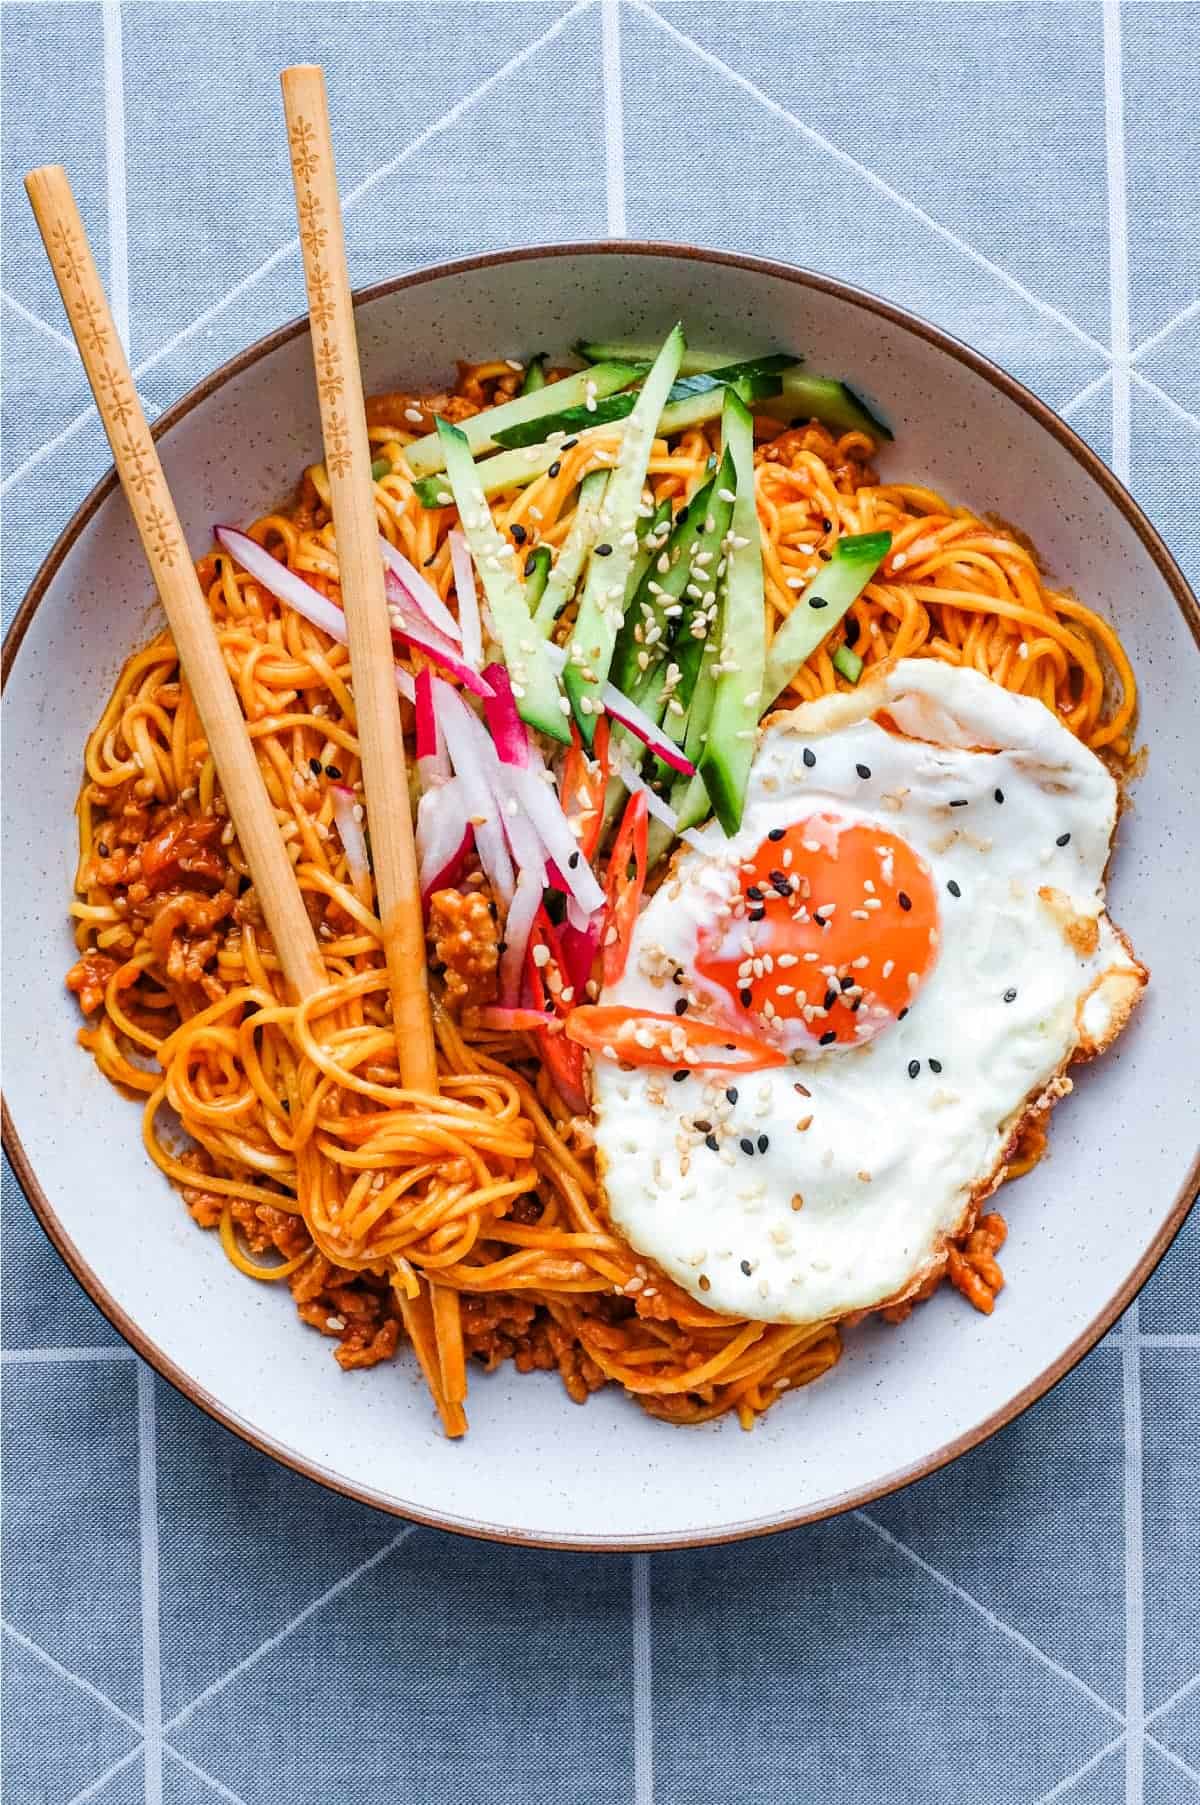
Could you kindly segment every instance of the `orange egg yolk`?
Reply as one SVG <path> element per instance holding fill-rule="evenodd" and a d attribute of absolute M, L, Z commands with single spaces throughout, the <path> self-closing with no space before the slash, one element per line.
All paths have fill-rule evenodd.
<path fill-rule="evenodd" d="M 819 1046 L 861 1044 L 904 1016 L 936 959 L 939 927 L 937 899 L 929 867 L 906 841 L 876 824 L 844 822 L 825 812 L 773 832 L 739 868 L 740 887 L 729 917 L 702 939 L 697 959 L 698 974 L 727 993 L 736 1015 L 753 1018 L 757 1027 L 798 1027 Z"/>

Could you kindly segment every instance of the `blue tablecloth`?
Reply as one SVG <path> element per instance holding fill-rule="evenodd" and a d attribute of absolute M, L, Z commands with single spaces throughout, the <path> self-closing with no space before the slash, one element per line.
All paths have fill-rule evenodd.
<path fill-rule="evenodd" d="M 216 1426 L 135 1360 L 61 1267 L 5 1174 L 6 1569 L 4 1795 L 9 1805 L 204 1805 L 559 1805 L 973 1804 L 978 1801 L 1169 1805 L 1200 1797 L 1200 1220 L 1193 1219 L 1128 1317 L 1059 1388 L 989 1445 L 868 1513 L 733 1548 L 630 1559 L 514 1551 L 405 1527 L 280 1469 Z M 1005 363 L 1069 418 L 1127 480 L 1197 580 L 1196 470 L 1200 427 L 1198 7 L 1167 4 L 788 4 L 749 0 L 497 0 L 407 5 L 5 4 L 5 608 L 11 612 L 61 523 L 109 462 L 19 183 L 27 166 L 59 158 L 70 167 L 149 410 L 161 410 L 233 350 L 300 310 L 302 295 L 275 75 L 294 60 L 323 61 L 330 81 L 356 282 L 494 245 L 610 234 L 687 239 L 809 262 L 910 304 Z"/>

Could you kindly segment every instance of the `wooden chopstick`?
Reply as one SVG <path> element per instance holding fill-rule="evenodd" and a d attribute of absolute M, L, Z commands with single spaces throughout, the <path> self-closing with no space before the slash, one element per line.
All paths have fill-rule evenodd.
<path fill-rule="evenodd" d="M 25 185 L 122 484 L 219 777 L 223 793 L 287 981 L 298 997 L 307 997 L 328 984 L 325 967 L 276 818 L 151 434 L 147 425 L 66 172 L 61 166 L 44 166 L 28 173 Z"/>
<path fill-rule="evenodd" d="M 434 1093 L 439 1079 L 427 982 L 424 931 L 390 623 L 380 551 L 363 392 L 324 75 L 319 66 L 301 65 L 282 71 L 281 80 L 308 297 L 315 370 L 337 548 L 342 601 L 347 621 L 356 717 L 370 828 L 372 857 L 401 1078 L 406 1088 Z M 405 1329 L 421 1365 L 448 1437 L 462 1436 L 467 1426 L 461 1400 L 467 1395 L 459 1294 L 419 1280 L 416 1298 L 397 1294 Z"/>
<path fill-rule="evenodd" d="M 423 922 L 391 632 L 379 544 L 362 385 L 324 78 L 319 66 L 298 66 L 283 71 L 281 80 L 307 288 L 326 465 L 331 491 L 343 606 L 347 620 L 355 708 L 369 818 L 372 856 L 402 1083 L 411 1090 L 437 1090 L 436 1052 L 428 994 Z"/>

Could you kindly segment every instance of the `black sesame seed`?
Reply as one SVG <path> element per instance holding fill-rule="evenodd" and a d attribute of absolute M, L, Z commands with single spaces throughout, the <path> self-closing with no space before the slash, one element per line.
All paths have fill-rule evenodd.
<path fill-rule="evenodd" d="M 1060 848 L 1064 847 L 1069 843 L 1071 836 L 1070 832 L 1065 832 L 1056 838 L 1056 845 Z"/>
<path fill-rule="evenodd" d="M 783 839 L 785 835 L 785 829 L 781 828 L 772 828 L 768 834 L 768 839 L 773 842 L 777 842 Z"/>
<path fill-rule="evenodd" d="M 833 523 L 829 518 L 823 518 L 822 523 L 823 530 L 826 532 L 832 531 Z"/>
<path fill-rule="evenodd" d="M 748 920 L 753 923 L 760 922 L 765 919 L 765 907 L 760 907 L 748 913 Z"/>
<path fill-rule="evenodd" d="M 714 1153 L 719 1151 L 719 1144 L 717 1138 L 714 1134 L 710 1134 L 705 1137 L 705 1145 Z"/>
<path fill-rule="evenodd" d="M 847 645 L 852 647 L 856 644 L 860 634 L 859 622 L 852 616 L 847 616 L 844 625 L 844 638 Z"/>
<path fill-rule="evenodd" d="M 1005 799 L 1003 790 L 1000 788 L 996 788 L 994 792 L 994 799 L 997 804 L 1003 804 Z"/>
<path fill-rule="evenodd" d="M 838 998 L 839 992 L 831 987 L 825 994 L 823 1002 L 823 1007 L 827 1010 L 833 1007 Z"/>
<path fill-rule="evenodd" d="M 572 437 L 563 441 L 560 450 L 567 451 L 576 447 L 579 442 L 578 437 Z"/>
<path fill-rule="evenodd" d="M 337 780 L 341 778 L 343 774 L 340 768 L 332 764 L 325 765 L 325 772 L 328 777 L 332 779 Z"/>
<path fill-rule="evenodd" d="M 110 849 L 106 843 L 100 842 L 97 849 L 100 856 L 106 859 L 110 856 Z"/>
<path fill-rule="evenodd" d="M 897 1020 L 903 1020 L 910 1011 L 907 1006 L 898 1011 Z"/>
<path fill-rule="evenodd" d="M 696 1118 L 693 1125 L 696 1131 L 706 1135 L 712 1132 L 713 1124 L 708 1118 Z"/>
<path fill-rule="evenodd" d="M 725 1092 L 726 1100 L 732 1105 L 736 1105 L 738 1100 L 739 1093 L 736 1087 L 728 1087 Z"/>
<path fill-rule="evenodd" d="M 568 860 L 568 865 L 570 869 L 574 869 L 578 867 L 581 855 L 578 849 L 570 854 Z"/>
<path fill-rule="evenodd" d="M 782 871 L 772 870 L 769 875 L 771 883 L 777 894 L 785 898 L 791 898 L 791 887 L 788 877 Z"/>
<path fill-rule="evenodd" d="M 897 893 L 897 901 L 902 911 L 907 912 L 911 910 L 912 906 L 911 898 L 905 892 L 901 891 Z"/>
<path fill-rule="evenodd" d="M 748 899 L 757 902 L 762 902 L 764 893 L 758 885 L 752 885 L 747 888 L 745 893 Z"/>
<path fill-rule="evenodd" d="M 857 1013 L 861 1007 L 863 999 L 860 997 L 853 999 L 849 1006 L 851 1013 Z"/>
<path fill-rule="evenodd" d="M 532 550 L 527 556 L 523 568 L 526 579 L 531 576 L 536 568 L 537 564 L 537 559 L 535 554 Z"/>
<path fill-rule="evenodd" d="M 942 1064 L 938 1059 L 930 1058 L 928 1062 L 931 1071 L 939 1075 L 943 1069 Z"/>
<path fill-rule="evenodd" d="M 561 461 L 557 460 L 549 466 L 548 474 L 551 478 L 555 478 L 561 473 Z"/>
<path fill-rule="evenodd" d="M 526 528 L 519 523 L 513 523 L 510 529 L 512 537 L 518 545 L 524 544 L 528 536 Z"/>
<path fill-rule="evenodd" d="M 752 1274 L 752 1268 L 749 1260 L 744 1259 L 740 1261 L 740 1269 L 744 1275 L 749 1276 Z"/>
<path fill-rule="evenodd" d="M 501 955 L 507 951 L 507 942 L 501 939 L 497 944 L 497 951 Z"/>
<path fill-rule="evenodd" d="M 835 1031 L 829 1030 L 820 1036 L 819 1045 L 825 1046 L 834 1042 L 837 1037 Z"/>
<path fill-rule="evenodd" d="M 749 1137 L 743 1137 L 739 1143 L 741 1150 L 748 1155 L 753 1155 L 755 1150 L 754 1143 Z"/>
<path fill-rule="evenodd" d="M 438 553 L 435 551 L 424 561 L 423 568 L 430 568 L 436 560 Z"/>
<path fill-rule="evenodd" d="M 603 542 L 594 547 L 594 554 L 598 556 L 605 557 L 612 555 L 613 548 L 610 542 Z"/>
<path fill-rule="evenodd" d="M 955 880 L 951 879 L 947 884 L 948 893 L 957 898 L 962 896 L 960 887 Z"/>
<path fill-rule="evenodd" d="M 1010 1004 L 1015 1001 L 1018 994 L 1016 988 L 1008 988 L 1003 995 L 1003 1000 L 1006 1004 Z"/>
<path fill-rule="evenodd" d="M 907 1069 L 910 1079 L 914 1079 L 919 1075 L 920 1069 L 920 1062 L 914 1059 L 909 1062 Z"/>
<path fill-rule="evenodd" d="M 742 987 L 739 991 L 739 998 L 743 1006 L 748 1008 L 752 1001 L 752 990 L 748 987 Z"/>
<path fill-rule="evenodd" d="M 676 1071 L 672 1075 L 673 1081 L 677 1083 L 684 1081 L 689 1075 L 687 1069 L 681 1069 Z"/>
<path fill-rule="evenodd" d="M 840 980 L 841 988 L 843 992 L 854 988 L 855 981 L 851 976 L 847 975 Z"/>
<path fill-rule="evenodd" d="M 803 751 L 802 756 L 805 767 L 810 769 L 814 767 L 816 762 L 815 754 L 810 748 L 806 747 Z"/>
<path fill-rule="evenodd" d="M 829 918 L 823 915 L 818 912 L 814 912 L 812 919 L 824 930 L 829 924 Z"/>
<path fill-rule="evenodd" d="M 968 798 L 951 799 L 949 806 L 953 808 L 968 806 Z"/>
<path fill-rule="evenodd" d="M 814 595 L 809 598 L 809 604 L 810 608 L 817 610 L 826 608 L 829 605 L 828 598 Z"/>
<path fill-rule="evenodd" d="M 320 775 L 322 771 L 322 765 L 320 759 L 311 756 L 308 762 L 310 771 L 314 775 Z"/>
<path fill-rule="evenodd" d="M 682 1016 L 687 1012 L 689 1005 L 687 999 L 681 997 L 676 1000 L 674 1006 L 674 1013 L 678 1016 Z"/>
<path fill-rule="evenodd" d="M 856 771 L 859 777 L 864 780 L 869 779 L 871 775 L 870 767 L 863 763 L 856 763 Z"/>
<path fill-rule="evenodd" d="M 757 1149 L 760 1154 L 767 1151 L 769 1144 L 769 1137 L 764 1133 L 758 1136 L 757 1145 Z"/>

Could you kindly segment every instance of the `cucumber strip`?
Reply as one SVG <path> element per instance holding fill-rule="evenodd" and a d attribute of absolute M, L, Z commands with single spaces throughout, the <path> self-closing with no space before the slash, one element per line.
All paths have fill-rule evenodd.
<path fill-rule="evenodd" d="M 782 392 L 777 400 L 768 400 L 761 411 L 790 425 L 803 424 L 814 418 L 827 425 L 845 431 L 860 430 L 877 439 L 893 440 L 893 434 L 887 425 L 873 414 L 863 399 L 842 381 L 789 371 L 782 379 Z"/>
<path fill-rule="evenodd" d="M 884 532 L 842 538 L 829 562 L 797 597 L 795 606 L 769 647 L 763 675 L 762 698 L 764 710 L 775 700 L 823 640 L 840 621 L 870 580 L 891 548 L 891 534 Z"/>
<path fill-rule="evenodd" d="M 608 470 L 595 470 L 582 479 L 574 518 L 559 552 L 535 616 L 535 625 L 544 638 L 550 635 L 555 621 L 570 600 L 578 583 L 588 551 L 594 541 L 604 494 L 609 478 Z"/>
<path fill-rule="evenodd" d="M 483 494 L 488 497 L 512 488 L 523 487 L 545 473 L 561 454 L 559 446 L 535 446 L 523 451 L 501 453 L 484 459 L 476 467 Z M 414 492 L 423 508 L 432 509 L 453 504 L 453 497 L 444 470 L 414 482 Z"/>
<path fill-rule="evenodd" d="M 613 361 L 620 362 L 649 363 L 656 353 L 656 346 L 627 341 L 600 342 L 596 341 L 579 341 L 573 348 L 578 355 L 593 364 Z M 726 353 L 701 351 L 688 347 L 681 360 L 679 370 L 682 377 L 718 371 L 729 371 L 747 363 L 762 364 L 767 357 L 737 360 Z M 766 355 L 777 360 L 777 367 L 781 369 L 802 360 L 790 354 L 776 353 Z"/>
<path fill-rule="evenodd" d="M 690 578 L 693 553 L 701 535 L 712 486 L 709 482 L 681 512 L 663 551 L 649 559 L 632 595 L 614 650 L 610 676 L 617 688 L 641 702 L 645 676 L 658 661 L 670 637 L 671 625 L 663 611 L 669 605 L 677 605 Z M 646 634 L 651 634 L 648 648 Z"/>
<path fill-rule="evenodd" d="M 458 429 L 465 438 L 474 457 L 496 445 L 495 432 L 529 421 L 543 419 L 571 406 L 585 403 L 590 393 L 602 398 L 630 385 L 643 375 L 645 367 L 612 362 L 598 365 L 484 411 L 464 421 Z M 405 448 L 405 459 L 414 478 L 426 477 L 445 468 L 445 451 L 440 435 L 437 431 Z"/>
<path fill-rule="evenodd" d="M 487 504 L 466 435 L 456 427 L 439 418 L 436 428 L 442 443 L 446 473 L 466 538 L 479 572 L 521 716 L 530 725 L 566 744 L 570 738 L 557 681 L 546 656 L 545 644 L 532 627 L 524 590 L 514 571 L 511 544 L 498 530 Z"/>
<path fill-rule="evenodd" d="M 719 416 L 723 387 L 734 385 L 745 401 L 754 403 L 781 395 L 781 374 L 768 358 L 712 374 L 698 374 L 673 384 L 657 428 L 660 436 L 667 436 Z M 601 398 L 593 398 L 591 404 L 573 406 L 558 413 L 493 431 L 496 443 L 510 450 L 543 442 L 549 433 L 574 434 L 628 417 L 638 398 L 637 391 L 628 390 Z M 794 360 L 784 359 L 785 366 L 791 369 Z M 700 397 L 708 397 L 708 405 L 700 405 Z"/>
<path fill-rule="evenodd" d="M 627 582 L 624 606 L 627 612 L 631 600 L 644 579 L 652 561 L 668 542 L 674 512 L 670 500 L 665 500 L 656 506 L 652 515 L 645 517 L 639 516 L 637 527 L 638 545 Z"/>
<path fill-rule="evenodd" d="M 549 546 L 541 545 L 530 552 L 525 561 L 524 570 L 525 581 L 524 590 L 526 604 L 531 613 L 535 614 L 545 590 L 551 567 L 551 552 Z"/>
<path fill-rule="evenodd" d="M 716 628 L 716 606 L 712 591 L 721 588 L 716 576 L 731 523 L 736 475 L 731 457 L 726 452 L 714 480 L 701 537 L 692 561 L 698 572 L 708 573 L 708 582 L 697 581 L 688 587 L 701 589 L 700 597 L 686 596 L 689 604 L 674 636 L 673 649 L 681 674 L 676 693 L 686 709 L 690 707 L 706 651 L 711 653 L 719 637 Z M 701 633 L 701 608 L 708 617 Z"/>
<path fill-rule="evenodd" d="M 533 393 L 546 386 L 545 366 L 545 353 L 539 353 L 529 361 L 519 391 L 521 395 Z"/>
<path fill-rule="evenodd" d="M 864 665 L 863 659 L 851 648 L 843 644 L 836 649 L 832 655 L 833 666 L 850 684 L 856 685 L 860 679 Z"/>
<path fill-rule="evenodd" d="M 682 398 L 684 394 L 705 392 L 716 384 L 764 383 L 768 381 L 780 382 L 786 372 L 798 370 L 801 360 L 788 354 L 773 353 L 716 367 L 706 372 L 698 372 L 680 376 L 673 387 L 672 399 Z"/>
<path fill-rule="evenodd" d="M 726 390 L 722 431 L 736 471 L 736 492 L 726 558 L 719 675 L 699 769 L 715 811 L 727 835 L 735 834 L 740 824 L 747 780 L 755 748 L 765 661 L 765 612 L 761 538 L 755 503 L 752 417 L 733 389 Z"/>
<path fill-rule="evenodd" d="M 606 680 L 616 637 L 623 621 L 626 590 L 637 546 L 636 523 L 655 431 L 667 395 L 676 376 L 685 341 L 682 326 L 676 325 L 666 340 L 644 384 L 625 429 L 619 459 L 609 479 L 599 525 L 609 551 L 600 557 L 594 547 L 581 601 L 568 649 L 564 685 L 585 744 L 592 745 L 600 692 Z"/>

